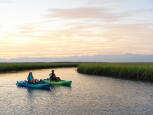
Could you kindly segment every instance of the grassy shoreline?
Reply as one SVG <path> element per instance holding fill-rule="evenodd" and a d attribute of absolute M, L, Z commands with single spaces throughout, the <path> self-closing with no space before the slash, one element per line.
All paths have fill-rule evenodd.
<path fill-rule="evenodd" d="M 136 80 L 153 82 L 153 63 L 65 63 L 61 62 L 63 63 L 0 63 L 0 73 L 12 72 L 17 71 L 29 70 L 36 69 L 56 68 L 63 67 L 77 67 L 77 71 L 80 73 L 93 75 L 108 76 L 115 78 L 119 78 L 132 80 Z"/>
<path fill-rule="evenodd" d="M 79 65 L 77 70 L 79 73 L 95 75 L 105 76 L 109 76 L 115 78 L 119 78 L 132 80 L 147 81 L 153 82 L 153 63 L 103 63 L 95 64 L 97 63 L 93 64 L 95 63 L 91 64 L 90 63 L 86 64 L 81 64 Z"/>
<path fill-rule="evenodd" d="M 3 73 L 15 71 L 21 71 L 25 70 L 40 69 L 51 68 L 66 67 L 77 67 L 78 65 L 78 63 L 0 63 L 0 73 Z"/>

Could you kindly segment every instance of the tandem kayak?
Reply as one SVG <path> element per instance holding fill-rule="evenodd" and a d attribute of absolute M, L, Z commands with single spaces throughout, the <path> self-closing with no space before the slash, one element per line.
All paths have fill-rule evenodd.
<path fill-rule="evenodd" d="M 49 90 L 51 86 L 51 84 L 30 84 L 26 81 L 17 81 L 16 85 L 22 87 L 24 87 L 36 89 L 45 89 Z"/>
<path fill-rule="evenodd" d="M 66 80 L 56 81 L 45 80 L 41 80 L 45 83 L 48 84 L 57 85 L 70 86 L 71 86 L 72 81 L 64 81 Z"/>

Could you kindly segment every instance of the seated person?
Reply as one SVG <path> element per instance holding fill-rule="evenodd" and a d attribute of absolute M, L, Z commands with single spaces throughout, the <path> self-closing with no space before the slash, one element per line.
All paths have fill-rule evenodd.
<path fill-rule="evenodd" d="M 35 84 L 39 83 L 41 82 L 37 79 L 34 79 L 32 72 L 29 72 L 29 74 L 27 78 L 28 82 L 28 83 Z"/>
<path fill-rule="evenodd" d="M 28 83 L 32 83 L 34 80 L 34 76 L 33 78 L 32 72 L 29 72 L 29 74 L 27 78 L 28 82 Z"/>
<path fill-rule="evenodd" d="M 61 80 L 58 76 L 57 78 L 54 72 L 54 70 L 51 71 L 53 72 L 49 74 L 50 78 L 50 81 L 61 81 Z"/>

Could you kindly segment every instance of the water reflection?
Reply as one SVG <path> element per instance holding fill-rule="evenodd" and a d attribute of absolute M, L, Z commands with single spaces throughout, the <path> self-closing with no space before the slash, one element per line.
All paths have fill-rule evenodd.
<path fill-rule="evenodd" d="M 133 115 L 137 114 L 142 115 L 148 114 L 148 115 L 153 113 L 153 84 L 149 83 L 138 82 L 125 80 L 116 79 L 104 77 L 94 76 L 90 76 L 77 73 L 75 68 L 64 68 L 60 69 L 56 69 L 56 74 L 67 81 L 72 80 L 72 87 L 56 86 L 52 86 L 50 90 L 46 90 L 21 88 L 16 87 L 16 81 L 20 81 L 25 80 L 27 76 L 29 71 L 14 73 L 0 74 L 0 114 L 9 115 L 20 114 L 18 115 L 31 114 L 69 114 L 67 115 L 76 114 L 94 114 L 98 115 L 105 114 L 122 115 L 124 114 L 129 115 L 127 114 Z M 36 79 L 46 78 L 50 72 L 50 69 L 44 69 L 42 70 L 32 70 L 33 73 Z"/>

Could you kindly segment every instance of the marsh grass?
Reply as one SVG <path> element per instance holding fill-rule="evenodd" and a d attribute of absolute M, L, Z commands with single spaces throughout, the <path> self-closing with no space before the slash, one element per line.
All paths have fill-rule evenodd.
<path fill-rule="evenodd" d="M 38 69 L 52 68 L 65 67 L 78 67 L 77 70 L 80 73 L 95 75 L 108 76 L 119 78 L 128 79 L 138 80 L 145 81 L 152 81 L 153 83 L 153 63 L 0 63 L 0 73 L 16 71 L 21 71 L 25 70 Z"/>
<path fill-rule="evenodd" d="M 153 81 L 153 63 L 98 63 L 100 64 L 96 63 L 95 64 L 93 63 L 88 63 L 86 64 L 80 64 L 78 67 L 77 71 L 80 73 L 90 74 L 97 75 L 101 75 L 114 77 L 126 79 L 140 80 L 143 81 Z"/>
<path fill-rule="evenodd" d="M 0 73 L 8 72 L 15 71 L 20 71 L 24 70 L 37 69 L 50 68 L 65 67 L 75 67 L 79 64 L 75 63 L 0 63 Z"/>

